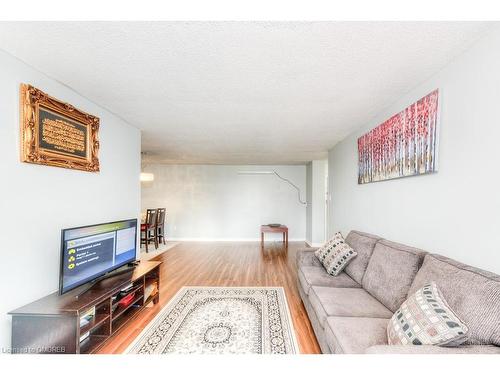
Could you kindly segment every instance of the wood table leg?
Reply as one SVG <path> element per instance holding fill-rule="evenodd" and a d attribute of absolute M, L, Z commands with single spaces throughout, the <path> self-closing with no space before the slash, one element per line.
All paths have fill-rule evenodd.
<path fill-rule="evenodd" d="M 264 232 L 261 232 L 261 246 L 264 247 Z"/>
<path fill-rule="evenodd" d="M 285 232 L 283 232 L 283 241 L 281 242 L 285 243 Z"/>
<path fill-rule="evenodd" d="M 285 245 L 288 249 L 288 231 L 287 231 L 283 234 L 285 234 L 286 242 L 285 240 Z"/>

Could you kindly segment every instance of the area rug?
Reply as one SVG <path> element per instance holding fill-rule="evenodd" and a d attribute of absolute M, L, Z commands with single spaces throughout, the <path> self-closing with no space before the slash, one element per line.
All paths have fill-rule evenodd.
<path fill-rule="evenodd" d="M 125 352 L 135 354 L 246 354 L 292 354 L 299 353 L 298 347 L 285 294 L 283 287 L 183 287 L 141 333 Z"/>

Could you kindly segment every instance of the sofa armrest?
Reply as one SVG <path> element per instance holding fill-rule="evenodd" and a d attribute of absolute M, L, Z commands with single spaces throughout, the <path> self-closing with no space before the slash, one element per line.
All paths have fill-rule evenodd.
<path fill-rule="evenodd" d="M 377 346 L 372 346 L 366 349 L 365 353 L 370 354 L 500 354 L 500 347 L 489 345 L 464 345 L 457 347 L 444 347 L 428 345 L 375 345 Z"/>
<path fill-rule="evenodd" d="M 306 249 L 301 249 L 297 251 L 296 256 L 296 264 L 298 269 L 302 266 L 321 266 L 321 263 L 320 263 L 318 258 L 314 255 L 314 252 L 318 249 L 316 248 L 304 248 Z"/>

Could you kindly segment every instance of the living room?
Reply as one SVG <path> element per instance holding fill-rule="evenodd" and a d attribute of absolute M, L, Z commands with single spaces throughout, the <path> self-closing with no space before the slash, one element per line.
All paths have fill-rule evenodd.
<path fill-rule="evenodd" d="M 478 355 L 493 354 L 483 364 L 500 359 L 500 268 L 498 218 L 500 199 L 498 194 L 496 106 L 500 99 L 500 21 L 473 13 L 477 6 L 450 21 L 424 15 L 370 18 L 296 17 L 208 16 L 171 19 L 129 16 L 76 19 L 70 15 L 13 17 L 0 20 L 0 131 L 4 246 L 0 314 L 0 346 L 5 354 L 151 354 L 154 362 L 166 357 L 178 364 L 188 357 L 165 354 L 221 354 L 237 367 L 249 360 L 228 354 L 325 354 L 313 365 L 303 356 L 289 356 L 299 366 L 317 366 L 323 370 L 344 360 L 383 364 L 386 358 L 404 363 L 405 354 L 417 354 L 441 366 L 456 357 L 462 370 L 479 366 Z M 2 356 L 1 360 L 15 364 L 24 357 L 36 367 L 40 356 Z M 259 356 L 259 366 L 279 366 L 271 356 Z M 204 370 L 203 359 L 195 355 L 192 365 Z M 126 356 L 125 364 L 139 363 L 139 356 Z"/>

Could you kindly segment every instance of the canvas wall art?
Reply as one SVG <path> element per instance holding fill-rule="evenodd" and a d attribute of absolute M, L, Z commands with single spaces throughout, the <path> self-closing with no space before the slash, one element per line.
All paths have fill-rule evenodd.
<path fill-rule="evenodd" d="M 432 173 L 437 171 L 437 159 L 439 128 L 439 93 L 437 89 L 427 95 L 365 134 L 358 139 L 358 183 L 361 184 L 409 176 Z"/>

